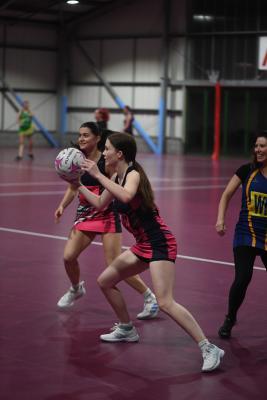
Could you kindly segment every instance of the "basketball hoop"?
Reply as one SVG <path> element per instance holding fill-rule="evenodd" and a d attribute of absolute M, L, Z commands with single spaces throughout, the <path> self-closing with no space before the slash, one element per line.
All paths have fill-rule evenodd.
<path fill-rule="evenodd" d="M 210 82 L 215 83 L 218 81 L 220 72 L 219 70 L 215 70 L 211 69 L 213 70 L 207 70 L 207 72 L 208 78 Z"/>

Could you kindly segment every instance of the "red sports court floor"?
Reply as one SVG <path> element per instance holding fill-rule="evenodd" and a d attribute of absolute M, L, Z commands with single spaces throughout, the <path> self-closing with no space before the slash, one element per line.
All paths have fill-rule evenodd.
<path fill-rule="evenodd" d="M 223 160 L 217 163 L 208 158 L 168 156 L 160 157 L 144 154 L 139 158 L 151 179 L 162 215 L 177 237 L 179 248 L 175 292 L 176 300 L 187 307 L 199 321 L 209 339 L 227 351 L 220 369 L 212 374 L 201 374 L 201 356 L 195 343 L 162 312 L 156 320 L 141 322 L 134 318 L 143 307 L 143 299 L 122 282 L 121 287 L 126 296 L 131 314 L 141 336 L 140 343 L 100 343 L 98 336 L 112 326 L 116 319 L 97 286 L 96 279 L 104 264 L 100 238 L 80 257 L 82 276 L 86 283 L 87 295 L 76 303 L 68 312 L 58 311 L 56 302 L 69 286 L 62 262 L 63 247 L 75 213 L 75 204 L 71 205 L 58 225 L 54 224 L 53 215 L 67 185 L 57 177 L 52 166 L 57 150 L 37 149 L 35 161 L 25 160 L 19 163 L 14 162 L 15 149 L 0 149 L 0 244 L 1 248 L 0 259 L 1 272 L 0 289 L 0 399 L 7 400 L 138 400 L 210 400 L 266 399 L 267 355 L 266 271 L 258 259 L 253 279 L 231 340 L 226 342 L 218 338 L 217 331 L 226 311 L 227 294 L 233 275 L 231 241 L 240 203 L 240 192 L 234 197 L 228 212 L 228 234 L 223 238 L 218 237 L 214 228 L 219 197 L 228 179 L 244 160 Z M 130 246 L 132 238 L 124 232 L 123 245 Z M 147 271 L 142 276 L 149 285 L 150 277 Z"/>

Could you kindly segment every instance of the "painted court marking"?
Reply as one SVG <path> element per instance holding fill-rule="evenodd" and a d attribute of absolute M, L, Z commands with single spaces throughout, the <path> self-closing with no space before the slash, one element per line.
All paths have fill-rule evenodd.
<path fill-rule="evenodd" d="M 20 230 L 2 227 L 0 227 L 0 231 L 5 232 L 27 235 L 46 238 L 60 240 L 67 240 L 67 237 L 54 235 L 40 233 L 36 232 Z M 210 263 L 224 265 L 228 266 L 232 266 L 235 265 L 231 262 L 222 261 L 218 260 L 201 258 L 197 257 L 193 257 L 179 254 L 176 258 L 187 259 L 193 261 Z M 263 271 L 267 270 L 263 267 L 254 266 L 254 269 Z M 92 243 L 93 245 L 102 246 L 102 242 L 98 242 L 94 241 Z M 122 246 L 123 250 L 129 249 L 129 246 Z"/>
<path fill-rule="evenodd" d="M 192 186 L 176 186 L 154 187 L 153 190 L 154 192 L 163 191 L 169 191 L 174 190 L 172 191 L 187 190 L 202 190 L 219 188 L 223 188 L 226 186 L 224 185 L 194 185 Z M 0 193 L 0 197 L 7 197 L 12 196 L 10 197 L 19 196 L 30 196 L 51 195 L 65 194 L 65 191 L 44 191 L 32 192 L 28 191 L 30 192 L 6 192 Z"/>
<path fill-rule="evenodd" d="M 173 178 L 175 179 L 169 178 L 150 178 L 151 181 L 156 182 L 166 183 L 181 182 L 198 181 L 196 182 L 203 181 L 226 181 L 230 178 L 226 177 L 218 177 L 214 178 L 204 177 L 195 177 L 190 178 Z M 0 187 L 6 187 L 27 186 L 25 187 L 32 186 L 40 186 L 40 181 L 34 182 L 30 181 L 32 182 L 2 182 L 0 183 Z M 44 187 L 44 185 L 49 186 L 55 186 L 62 185 L 67 186 L 67 182 L 59 179 L 58 180 L 52 181 L 42 181 L 41 183 Z"/>

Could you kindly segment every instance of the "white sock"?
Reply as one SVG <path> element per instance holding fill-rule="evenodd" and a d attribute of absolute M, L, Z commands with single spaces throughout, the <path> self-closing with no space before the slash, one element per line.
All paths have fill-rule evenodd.
<path fill-rule="evenodd" d="M 80 286 L 80 282 L 76 285 L 72 285 L 72 287 L 74 291 L 78 291 L 78 290 Z"/>
<path fill-rule="evenodd" d="M 144 292 L 144 298 L 146 299 L 152 295 L 153 294 L 150 288 L 146 288 L 148 289 Z"/>
<path fill-rule="evenodd" d="M 208 339 L 206 339 L 208 338 L 204 339 L 198 343 L 198 345 L 202 353 L 203 353 L 203 352 L 210 343 Z"/>
<path fill-rule="evenodd" d="M 132 321 L 128 322 L 130 323 L 122 323 L 120 322 L 119 324 L 121 329 L 128 331 L 132 329 L 133 327 Z"/>

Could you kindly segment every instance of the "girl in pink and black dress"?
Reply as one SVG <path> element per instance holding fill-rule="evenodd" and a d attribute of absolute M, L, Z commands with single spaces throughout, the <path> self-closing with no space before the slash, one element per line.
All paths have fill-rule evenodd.
<path fill-rule="evenodd" d="M 119 323 L 114 331 L 100 336 L 101 340 L 109 342 L 135 342 L 139 340 L 139 336 L 131 321 L 123 296 L 116 285 L 122 280 L 134 274 L 138 274 L 149 268 L 151 275 L 155 294 L 161 310 L 168 315 L 194 339 L 201 349 L 203 360 L 202 371 L 212 371 L 218 367 L 225 352 L 209 342 L 198 324 L 191 314 L 182 306 L 176 303 L 172 296 L 175 271 L 175 263 L 177 248 L 175 238 L 161 217 L 158 209 L 154 202 L 154 198 L 150 183 L 143 169 L 136 161 L 136 143 L 133 137 L 124 133 L 113 133 L 107 138 L 104 154 L 106 166 L 116 171 L 111 179 L 102 174 L 95 162 L 89 160 L 85 161 L 82 168 L 92 176 L 98 180 L 105 189 L 100 195 L 96 195 L 83 186 L 79 186 L 79 192 L 98 210 L 104 209 L 112 202 L 121 215 L 123 226 L 134 235 L 136 243 L 114 260 L 98 278 L 98 282 L 104 294 L 118 317 Z"/>

